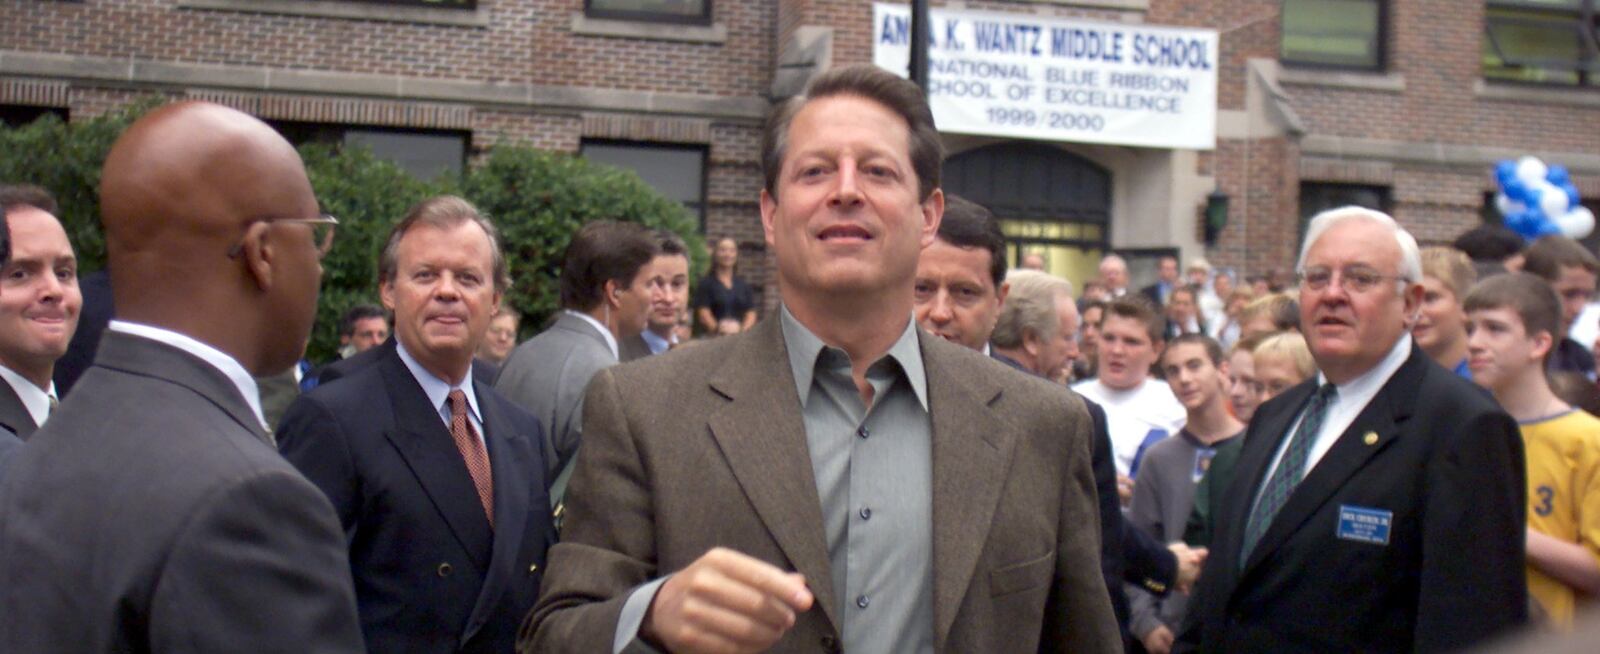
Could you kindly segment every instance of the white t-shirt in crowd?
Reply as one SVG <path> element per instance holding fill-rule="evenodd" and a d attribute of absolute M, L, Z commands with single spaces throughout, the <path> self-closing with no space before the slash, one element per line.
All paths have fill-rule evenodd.
<path fill-rule="evenodd" d="M 1147 379 L 1139 386 L 1128 390 L 1115 390 L 1105 385 L 1097 378 L 1073 384 L 1072 389 L 1103 407 L 1107 415 L 1108 430 L 1118 474 L 1136 477 L 1138 456 L 1152 444 L 1180 432 L 1186 421 L 1186 411 L 1163 380 Z"/>

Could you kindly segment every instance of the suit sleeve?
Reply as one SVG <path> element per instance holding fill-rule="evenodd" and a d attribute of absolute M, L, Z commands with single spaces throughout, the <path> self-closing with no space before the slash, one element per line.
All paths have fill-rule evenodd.
<path fill-rule="evenodd" d="M 1428 463 L 1419 596 L 1414 645 L 1418 651 L 1461 650 L 1522 624 L 1528 620 L 1528 596 L 1525 577 L 1526 473 L 1521 437 L 1516 424 L 1505 414 L 1484 412 L 1449 433 L 1439 434 L 1435 452 Z M 1472 534 L 1470 546 L 1463 544 L 1462 534 Z"/>
<path fill-rule="evenodd" d="M 553 427 L 550 435 L 557 458 L 553 468 L 558 471 L 568 464 L 577 451 L 582 442 L 584 430 L 584 407 L 586 390 L 596 373 L 616 363 L 591 357 L 574 356 L 569 358 L 563 371 L 557 393 Z"/>
<path fill-rule="evenodd" d="M 1117 490 L 1116 472 L 1104 409 L 1092 401 L 1082 399 L 1089 413 L 1093 430 L 1093 450 L 1091 462 L 1098 502 L 1101 537 L 1101 569 L 1118 625 L 1125 630 L 1129 617 L 1128 599 L 1123 590 L 1122 519 Z"/>
<path fill-rule="evenodd" d="M 625 405 L 610 370 L 601 370 L 590 383 L 583 416 L 588 429 L 569 487 L 562 540 L 550 550 L 548 570 L 539 601 L 523 626 L 518 641 L 519 652 L 585 653 L 610 651 L 627 594 L 657 576 L 654 517 L 648 476 L 624 411 Z"/>
<path fill-rule="evenodd" d="M 1120 651 L 1122 640 L 1098 562 L 1102 545 L 1098 531 L 1099 507 L 1091 461 L 1094 455 L 1093 426 L 1089 415 L 1074 401 L 1070 410 L 1051 414 L 1068 416 L 1064 436 L 1069 441 L 1064 462 L 1055 576 L 1047 601 L 1040 643 L 1040 652 L 1077 652 Z M 1082 525 L 1092 529 L 1073 528 Z"/>
<path fill-rule="evenodd" d="M 1125 561 L 1124 580 L 1160 595 L 1166 594 L 1177 578 L 1178 567 L 1175 555 L 1162 544 L 1144 531 L 1134 527 L 1126 520 L 1122 520 L 1123 554 Z"/>
<path fill-rule="evenodd" d="M 1140 482 L 1136 483 L 1127 518 L 1133 530 L 1158 539 L 1164 530 L 1161 520 L 1161 482 L 1168 476 L 1161 468 L 1161 459 L 1145 456 Z M 1129 629 L 1133 636 L 1141 639 L 1150 632 L 1164 624 L 1161 619 L 1162 600 L 1154 588 L 1147 588 L 1148 579 L 1127 589 L 1130 605 Z"/>
<path fill-rule="evenodd" d="M 234 652 L 243 647 L 253 652 L 361 652 L 363 647 L 345 542 L 326 500 L 309 483 L 287 471 L 271 471 L 247 478 L 219 491 L 187 520 L 155 585 L 149 624 L 152 650 L 166 652 Z"/>
<path fill-rule="evenodd" d="M 280 453 L 323 493 L 332 505 L 346 533 L 353 531 L 361 504 L 359 480 L 347 439 L 336 416 L 323 404 L 310 395 L 303 395 L 292 403 L 281 420 L 276 435 Z"/>

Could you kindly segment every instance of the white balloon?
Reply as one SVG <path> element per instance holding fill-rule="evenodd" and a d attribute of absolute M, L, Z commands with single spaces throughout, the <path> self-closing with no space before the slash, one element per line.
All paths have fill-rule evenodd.
<path fill-rule="evenodd" d="M 1594 229 L 1596 220 L 1592 211 L 1586 207 L 1580 205 L 1554 220 L 1565 236 L 1575 239 L 1582 239 L 1588 236 Z"/>
<path fill-rule="evenodd" d="M 1524 156 L 1518 161 L 1516 171 L 1517 178 L 1530 187 L 1545 181 L 1548 170 L 1546 164 L 1536 157 Z"/>
<path fill-rule="evenodd" d="M 1513 200 L 1503 193 L 1497 193 L 1494 200 L 1496 208 L 1502 216 L 1508 216 L 1520 213 L 1526 207 L 1519 201 Z"/>
<path fill-rule="evenodd" d="M 1545 215 L 1552 218 L 1563 216 L 1568 212 L 1569 198 L 1564 190 L 1546 180 L 1538 183 L 1535 187 L 1539 193 L 1538 204 Z"/>

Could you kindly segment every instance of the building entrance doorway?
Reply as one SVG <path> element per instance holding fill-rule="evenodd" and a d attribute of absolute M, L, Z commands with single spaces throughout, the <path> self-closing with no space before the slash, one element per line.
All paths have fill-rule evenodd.
<path fill-rule="evenodd" d="M 1033 142 L 1007 142 L 976 148 L 948 158 L 943 169 L 943 188 L 990 209 L 1000 221 L 1007 240 L 1007 263 L 1016 268 L 1025 254 L 1038 253 L 1044 258 L 1046 271 L 1072 280 L 1079 291 L 1084 281 L 1096 277 L 1099 259 L 1109 248 L 1111 174 L 1104 168 L 1076 154 Z"/>

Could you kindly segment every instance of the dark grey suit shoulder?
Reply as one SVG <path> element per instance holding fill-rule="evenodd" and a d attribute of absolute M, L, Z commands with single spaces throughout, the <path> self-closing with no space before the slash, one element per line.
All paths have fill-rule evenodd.
<path fill-rule="evenodd" d="M 102 343 L 96 361 L 55 416 L 11 462 L 0 488 L 0 612 L 0 651 L 39 652 L 154 651 L 230 651 L 242 646 L 261 652 L 348 652 L 362 649 L 343 537 L 330 505 L 321 493 L 274 451 L 243 398 L 223 374 L 197 357 L 152 340 L 110 331 Z"/>

